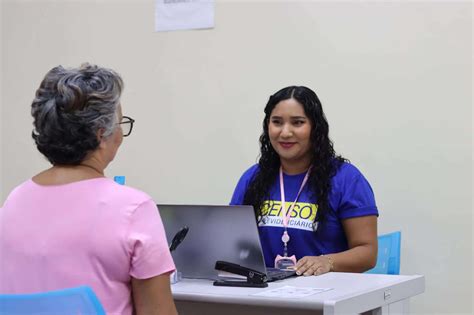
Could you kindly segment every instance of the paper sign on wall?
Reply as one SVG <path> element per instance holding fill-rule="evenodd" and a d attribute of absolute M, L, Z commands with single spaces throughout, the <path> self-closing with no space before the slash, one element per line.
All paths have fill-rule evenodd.
<path fill-rule="evenodd" d="M 197 29 L 214 28 L 214 0 L 156 0 L 155 13 L 155 31 L 169 31 L 178 30 Z"/>

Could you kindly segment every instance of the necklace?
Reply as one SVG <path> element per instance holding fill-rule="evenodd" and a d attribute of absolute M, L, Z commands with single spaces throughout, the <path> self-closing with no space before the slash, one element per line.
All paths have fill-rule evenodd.
<path fill-rule="evenodd" d="M 94 167 L 90 165 L 84 164 L 79 164 L 76 166 L 80 166 L 89 168 L 102 175 L 103 177 L 104 175 L 103 171 L 100 171 Z"/>

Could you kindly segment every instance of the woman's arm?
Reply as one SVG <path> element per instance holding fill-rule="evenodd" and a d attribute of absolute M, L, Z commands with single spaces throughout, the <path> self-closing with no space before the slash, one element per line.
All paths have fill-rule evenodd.
<path fill-rule="evenodd" d="M 166 273 L 149 279 L 138 279 L 132 278 L 132 291 L 135 310 L 135 315 L 177 315 L 177 311 L 173 299 L 170 287 L 170 273 Z"/>
<path fill-rule="evenodd" d="M 377 250 L 378 246 L 377 239 L 377 216 L 372 215 L 347 219 L 343 220 L 342 223 L 348 242 L 349 249 L 343 252 L 319 256 L 306 256 L 299 260 L 296 266 L 297 274 L 301 275 L 319 275 L 330 271 L 349 272 L 364 272 L 374 267 L 377 259 Z"/>

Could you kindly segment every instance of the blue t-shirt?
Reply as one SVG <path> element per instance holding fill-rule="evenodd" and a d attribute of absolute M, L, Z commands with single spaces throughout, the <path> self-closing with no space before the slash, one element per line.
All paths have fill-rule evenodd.
<path fill-rule="evenodd" d="M 348 163 L 343 163 L 333 178 L 329 199 L 330 208 L 323 222 L 318 225 L 315 233 L 313 228 L 318 208 L 317 200 L 311 195 L 307 184 L 304 188 L 292 212 L 288 226 L 288 233 L 290 237 L 288 244 L 288 256 L 295 255 L 297 259 L 307 256 L 314 256 L 344 251 L 348 249 L 347 239 L 342 224 L 342 220 L 350 218 L 372 215 L 378 216 L 374 195 L 369 183 L 356 167 Z M 265 200 L 261 210 L 263 216 L 259 223 L 260 238 L 267 267 L 273 267 L 276 255 L 283 255 L 283 245 L 281 237 L 284 230 L 281 213 L 281 201 L 279 179 L 278 177 L 270 189 L 269 198 Z M 295 175 L 284 174 L 285 208 L 289 208 L 295 199 L 305 175 L 304 173 Z M 245 172 L 240 179 L 235 190 L 230 205 L 242 205 L 247 187 L 256 173 L 259 169 L 258 165 L 254 165 Z"/>

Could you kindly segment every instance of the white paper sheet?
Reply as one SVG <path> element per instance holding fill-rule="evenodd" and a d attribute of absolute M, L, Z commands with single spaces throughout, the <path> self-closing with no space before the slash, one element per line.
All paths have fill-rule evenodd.
<path fill-rule="evenodd" d="M 267 290 L 259 293 L 251 294 L 254 296 L 277 298 L 303 298 L 312 295 L 328 291 L 333 289 L 331 288 L 322 288 L 300 287 L 288 286 L 284 286 L 279 288 Z"/>
<path fill-rule="evenodd" d="M 155 9 L 155 31 L 169 31 L 178 30 L 197 29 L 214 28 L 214 11 L 215 5 L 214 0 L 156 0 Z"/>

